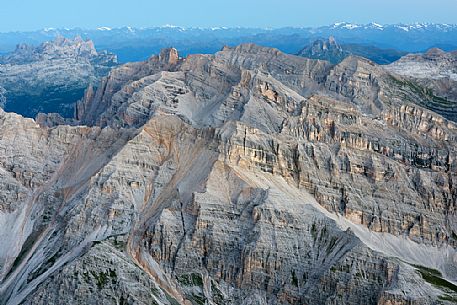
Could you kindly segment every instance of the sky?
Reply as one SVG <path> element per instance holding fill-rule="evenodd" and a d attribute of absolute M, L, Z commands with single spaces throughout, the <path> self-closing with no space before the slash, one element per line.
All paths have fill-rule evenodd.
<path fill-rule="evenodd" d="M 319 0 L 315 1 L 295 0 L 202 0 L 198 1 L 184 0 L 163 0 L 159 1 L 147 0 L 131 0 L 127 1 L 115 0 L 0 0 L 0 32 L 33 30 L 45 28 L 95 28 L 103 26 L 112 27 L 130 26 L 135 27 L 146 27 L 161 26 L 166 24 L 187 27 L 202 27 L 229 26 L 275 28 L 287 26 L 301 27 L 326 25 L 342 21 L 361 23 L 377 22 L 383 24 L 424 22 L 457 24 L 457 0 Z"/>

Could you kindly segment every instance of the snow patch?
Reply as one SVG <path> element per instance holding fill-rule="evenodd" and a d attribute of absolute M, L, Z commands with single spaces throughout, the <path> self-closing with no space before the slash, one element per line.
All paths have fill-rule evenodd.
<path fill-rule="evenodd" d="M 356 24 L 346 24 L 343 26 L 341 27 L 343 28 L 352 30 L 353 29 L 360 28 L 360 26 Z"/>
<path fill-rule="evenodd" d="M 369 24 L 369 27 L 372 28 L 380 30 L 384 30 L 384 26 L 375 22 L 373 22 Z"/>
<path fill-rule="evenodd" d="M 110 31 L 113 29 L 109 27 L 98 27 L 97 30 L 104 31 Z"/>

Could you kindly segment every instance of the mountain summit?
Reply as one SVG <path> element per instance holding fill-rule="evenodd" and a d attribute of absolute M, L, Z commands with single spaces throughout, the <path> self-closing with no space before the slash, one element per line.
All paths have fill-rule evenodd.
<path fill-rule="evenodd" d="M 195 28 L 172 26 L 141 28 L 132 27 L 88 29 L 49 29 L 26 32 L 20 32 L 0 33 L 0 53 L 12 52 L 18 43 L 35 43 L 51 40 L 60 35 L 70 39 L 77 35 L 92 39 L 97 47 L 108 50 L 118 55 L 120 62 L 124 62 L 145 60 L 151 54 L 158 54 L 163 47 L 175 46 L 184 57 L 189 54 L 208 53 L 215 53 L 225 45 L 237 45 L 241 43 L 253 43 L 275 47 L 286 53 L 295 54 L 315 40 L 334 36 L 340 45 L 347 44 L 354 44 L 385 49 L 394 49 L 409 52 L 420 52 L 434 46 L 440 47 L 446 51 L 457 49 L 457 25 L 441 24 L 402 24 L 382 25 L 375 23 L 366 24 L 339 23 L 327 26 L 295 28 L 291 27 L 283 28 L 247 28 L 237 27 Z M 382 64 L 389 63 L 394 60 L 387 62 L 375 61 Z"/>
<path fill-rule="evenodd" d="M 310 46 L 306 47 L 299 52 L 298 55 L 309 58 L 316 59 L 326 60 L 334 64 L 336 64 L 340 62 L 350 55 L 350 52 L 346 51 L 338 44 L 333 36 L 331 36 L 326 40 L 319 39 L 313 42 Z"/>
<path fill-rule="evenodd" d="M 351 54 L 369 59 L 379 64 L 388 64 L 398 59 L 407 53 L 392 49 L 382 49 L 370 45 L 360 44 L 345 44 L 341 45 L 337 43 L 335 37 L 331 36 L 327 40 L 319 39 L 314 41 L 311 45 L 304 48 L 297 55 L 308 58 L 325 60 L 334 64 L 338 64 Z"/>
<path fill-rule="evenodd" d="M 0 82 L 1 94 L 4 98 L 2 103 L 6 110 L 15 112 L 28 117 L 34 117 L 40 112 L 55 112 L 66 118 L 73 117 L 75 104 L 82 96 L 84 91 L 90 83 L 96 84 L 102 76 L 107 75 L 111 68 L 117 64 L 117 57 L 113 54 L 106 51 L 98 52 L 91 40 L 83 40 L 79 35 L 70 40 L 59 35 L 55 40 L 43 43 L 38 46 L 33 46 L 25 44 L 19 44 L 13 52 L 0 57 Z"/>
<path fill-rule="evenodd" d="M 422 86 L 364 58 L 349 56 L 337 64 L 285 54 L 277 49 L 244 43 L 212 54 L 199 54 L 182 57 L 171 47 L 143 61 L 114 67 L 95 88 L 90 87 L 78 107 L 77 126 L 61 125 L 51 128 L 0 109 L 0 305 L 96 304 L 227 305 L 369 304 L 374 305 L 411 304 L 453 304 L 457 296 L 457 230 L 456 226 L 457 174 L 457 124 L 424 106 L 431 96 Z M 325 46 L 335 49 L 334 41 Z"/>
<path fill-rule="evenodd" d="M 98 56 L 98 54 L 94 46 L 94 43 L 90 40 L 83 40 L 79 35 L 72 39 L 68 39 L 58 35 L 53 41 L 43 43 L 36 47 L 25 44 L 21 44 L 17 45 L 16 49 L 13 53 L 0 57 L 0 64 L 24 64 L 44 60 L 62 59 L 70 57 L 78 57 L 92 59 Z"/>

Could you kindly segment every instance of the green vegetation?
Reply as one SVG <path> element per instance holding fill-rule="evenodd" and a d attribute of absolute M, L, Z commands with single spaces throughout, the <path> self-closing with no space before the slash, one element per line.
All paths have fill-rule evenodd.
<path fill-rule="evenodd" d="M 298 279 L 294 270 L 292 270 L 292 284 L 296 287 L 298 287 Z"/>
<path fill-rule="evenodd" d="M 84 281 L 87 283 L 90 281 L 90 277 L 88 272 L 83 272 Z"/>
<path fill-rule="evenodd" d="M 217 304 L 224 304 L 224 297 L 222 293 L 217 287 L 215 282 L 213 281 L 211 281 L 211 289 L 213 297 L 213 301 Z"/>
<path fill-rule="evenodd" d="M 313 222 L 312 226 L 311 227 L 311 231 L 310 231 L 314 241 L 315 240 L 317 239 L 317 228 L 315 223 Z"/>
<path fill-rule="evenodd" d="M 165 292 L 166 297 L 167 299 L 170 304 L 171 305 L 180 305 L 179 302 L 167 293 Z"/>
<path fill-rule="evenodd" d="M 114 270 L 110 269 L 105 272 L 101 272 L 97 273 L 93 271 L 90 271 L 90 272 L 94 278 L 95 278 L 98 289 L 102 289 L 108 282 L 110 279 L 113 285 L 117 282 L 117 274 Z M 87 277 L 86 273 L 84 273 L 85 277 Z"/>
<path fill-rule="evenodd" d="M 51 266 L 54 265 L 54 264 L 56 261 L 60 253 L 59 252 L 55 254 L 47 261 L 49 262 Z"/>
<path fill-rule="evenodd" d="M 203 290 L 203 279 L 201 274 L 197 273 L 188 273 L 180 275 L 176 278 L 179 283 L 184 286 L 193 287 L 198 287 Z M 213 281 L 211 281 L 211 289 L 213 294 L 214 300 L 217 304 L 223 304 L 223 300 L 224 300 L 222 292 L 216 287 L 216 283 Z M 206 303 L 206 299 L 203 294 L 195 293 L 188 295 L 188 299 L 195 305 L 203 305 Z"/>
<path fill-rule="evenodd" d="M 127 305 L 128 304 L 126 298 L 125 300 L 124 296 L 121 296 L 119 301 L 119 305 Z"/>
<path fill-rule="evenodd" d="M 338 241 L 338 237 L 334 236 L 333 235 L 330 239 L 330 233 L 326 225 L 323 225 L 320 230 L 318 228 L 315 222 L 313 222 L 310 231 L 312 237 L 315 243 L 317 241 L 320 243 L 327 243 L 326 251 L 327 255 L 329 255 L 336 245 Z"/>
<path fill-rule="evenodd" d="M 156 287 L 152 287 L 151 290 L 151 294 L 155 296 L 159 296 L 160 294 L 159 288 L 158 290 Z"/>
<path fill-rule="evenodd" d="M 326 250 L 327 255 L 329 255 L 335 246 L 338 239 L 337 237 L 333 236 L 330 241 L 328 246 Z"/>
<path fill-rule="evenodd" d="M 205 305 L 206 301 L 206 298 L 204 296 L 195 294 L 192 294 L 189 298 L 193 304 L 201 305 Z"/>
<path fill-rule="evenodd" d="M 453 230 L 452 232 L 452 238 L 456 240 L 457 240 L 457 235 Z"/>
<path fill-rule="evenodd" d="M 457 298 L 456 296 L 452 296 L 448 294 L 443 295 L 439 296 L 439 299 L 445 301 L 449 301 L 457 304 Z"/>
<path fill-rule="evenodd" d="M 189 278 L 188 274 L 184 274 L 186 275 L 182 275 L 178 277 L 177 276 L 177 281 L 181 284 L 185 286 L 191 286 L 191 284 L 192 284 L 190 279 Z"/>
<path fill-rule="evenodd" d="M 203 280 L 201 275 L 197 273 L 193 273 L 191 274 L 192 282 L 193 283 L 195 284 L 193 285 L 202 286 L 203 286 Z"/>
<path fill-rule="evenodd" d="M 13 264 L 7 276 L 8 277 L 10 273 L 16 269 L 26 256 L 30 249 L 33 247 L 34 243 L 42 232 L 41 230 L 37 230 L 37 231 L 32 232 L 26 240 L 23 245 L 20 252 L 13 263 Z"/>
<path fill-rule="evenodd" d="M 413 268 L 414 266 L 415 268 L 434 275 L 439 277 L 443 277 L 442 276 L 441 272 L 435 269 L 429 268 L 419 265 L 412 264 Z"/>
<path fill-rule="evenodd" d="M 442 290 L 448 291 L 449 290 L 454 292 L 457 293 L 457 286 L 450 282 L 442 278 L 442 274 L 437 270 L 417 265 L 413 265 L 419 272 L 424 280 Z"/>
<path fill-rule="evenodd" d="M 106 274 L 103 272 L 96 274 L 95 272 L 91 272 L 94 277 L 96 280 L 97 287 L 100 289 L 104 287 L 107 282 L 107 274 Z"/>
<path fill-rule="evenodd" d="M 421 105 L 436 111 L 443 110 L 452 110 L 455 106 L 455 104 L 448 100 L 444 98 L 435 95 L 431 89 L 422 86 L 414 82 L 407 80 L 401 80 L 394 77 L 391 77 L 392 82 L 399 87 L 406 89 L 414 94 L 415 94 L 424 99 L 423 101 L 419 101 L 415 100 L 412 102 L 420 102 Z"/>
<path fill-rule="evenodd" d="M 54 265 L 57 260 L 61 254 L 61 249 L 60 249 L 56 252 L 45 262 L 37 269 L 32 272 L 27 278 L 27 283 L 29 283 L 45 272 Z"/>
<path fill-rule="evenodd" d="M 113 284 L 115 284 L 117 281 L 117 272 L 116 274 L 115 270 L 113 270 L 109 269 L 109 275 Z"/>
<path fill-rule="evenodd" d="M 203 280 L 201 275 L 197 273 L 191 273 L 189 274 L 184 274 L 177 277 L 177 281 L 181 284 L 185 286 L 196 286 L 203 287 Z"/>
<path fill-rule="evenodd" d="M 305 271 L 302 276 L 302 283 L 306 283 L 308 280 L 308 275 Z"/>
<path fill-rule="evenodd" d="M 328 236 L 328 231 L 326 225 L 324 225 L 321 230 L 320 232 L 319 241 L 319 242 L 326 241 Z"/>
<path fill-rule="evenodd" d="M 126 244 L 124 241 L 116 239 L 118 238 L 116 236 L 113 240 L 113 244 L 115 248 L 121 251 L 125 250 Z"/>

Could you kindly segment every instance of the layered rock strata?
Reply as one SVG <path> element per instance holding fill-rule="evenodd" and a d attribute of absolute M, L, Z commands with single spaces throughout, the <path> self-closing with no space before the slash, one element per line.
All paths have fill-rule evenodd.
<path fill-rule="evenodd" d="M 0 255 L 0 304 L 59 304 L 63 301 L 80 304 L 450 304 L 455 301 L 457 276 L 456 231 L 456 123 L 420 106 L 424 95 L 398 85 L 400 78 L 364 59 L 351 56 L 338 65 L 286 55 L 276 50 L 243 44 L 211 55 L 193 55 L 183 59 L 171 48 L 145 62 L 116 67 L 96 90 L 89 88 L 78 108 L 78 120 L 86 126 L 59 126 L 51 128 L 13 114 L 0 112 L 1 138 L 2 203 L 0 213 L 2 244 Z"/>
<path fill-rule="evenodd" d="M 8 111 L 16 112 L 28 117 L 35 117 L 39 112 L 46 113 L 55 112 L 66 118 L 73 118 L 76 101 L 82 98 L 84 91 L 89 84 L 97 85 L 101 77 L 106 76 L 112 67 L 118 65 L 116 56 L 105 51 L 97 52 L 92 41 L 85 41 L 78 36 L 72 40 L 59 37 L 54 41 L 44 43 L 36 47 L 23 44 L 17 46 L 14 52 L 0 57 L 0 106 Z"/>

